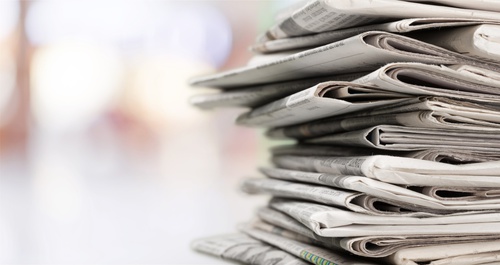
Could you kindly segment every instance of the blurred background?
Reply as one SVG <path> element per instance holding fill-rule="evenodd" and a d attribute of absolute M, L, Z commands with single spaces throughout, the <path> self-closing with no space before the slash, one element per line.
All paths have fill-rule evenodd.
<path fill-rule="evenodd" d="M 203 90 L 189 87 L 188 78 L 241 66 L 252 56 L 246 47 L 272 23 L 274 13 L 289 5 L 288 1 L 52 0 L 0 0 L 0 264 L 119 264 L 128 263 L 157 264 L 214 264 L 222 261 L 193 252 L 188 245 L 195 238 L 236 231 L 235 224 L 252 219 L 256 207 L 265 203 L 265 198 L 246 196 L 237 190 L 242 177 L 257 175 L 255 167 L 267 163 L 269 143 L 262 137 L 262 131 L 235 127 L 232 122 L 241 110 L 230 110 L 203 112 L 188 105 L 188 97 Z"/>

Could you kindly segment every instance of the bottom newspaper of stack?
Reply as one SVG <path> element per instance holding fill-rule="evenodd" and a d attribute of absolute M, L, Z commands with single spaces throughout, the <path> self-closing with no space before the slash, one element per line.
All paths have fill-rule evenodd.
<path fill-rule="evenodd" d="M 256 221 L 238 227 L 242 233 L 196 240 L 193 244 L 193 248 L 203 252 L 249 264 L 363 264 L 468 264 L 500 264 L 500 161 L 456 164 L 431 161 L 410 157 L 383 155 L 365 155 L 363 149 L 338 148 L 334 147 L 306 146 L 283 146 L 274 150 L 273 162 L 276 167 L 260 169 L 265 178 L 252 178 L 245 180 L 241 188 L 249 194 L 269 194 L 273 196 L 267 207 L 258 210 Z M 296 151 L 320 149 L 320 156 Z M 339 156 L 340 150 L 350 156 Z M 434 157 L 446 156 L 448 154 L 438 154 Z"/>

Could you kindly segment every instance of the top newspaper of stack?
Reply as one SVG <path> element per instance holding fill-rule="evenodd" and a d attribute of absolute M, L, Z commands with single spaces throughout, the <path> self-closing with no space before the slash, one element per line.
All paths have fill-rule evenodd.
<path fill-rule="evenodd" d="M 191 79 L 191 85 L 226 89 L 298 79 L 316 76 L 335 75 L 357 71 L 371 71 L 390 62 L 417 62 L 433 64 L 469 64 L 499 71 L 500 62 L 483 57 L 479 59 L 469 55 L 474 54 L 461 48 L 452 51 L 436 46 L 440 43 L 432 44 L 389 32 L 382 28 L 360 30 L 360 34 L 315 48 L 293 54 L 267 62 L 248 66 L 212 75 Z M 443 24 L 447 18 L 458 23 L 463 23 L 467 20 L 474 20 L 474 23 L 486 23 L 496 27 L 500 21 L 500 2 L 469 1 L 461 0 L 452 3 L 460 7 L 446 6 L 442 3 L 428 4 L 440 1 L 426 1 L 426 4 L 407 1 L 387 0 L 355 0 L 351 1 L 339 0 L 317 0 L 308 2 L 301 7 L 282 15 L 277 24 L 271 27 L 260 41 L 265 42 L 271 39 L 289 38 L 295 36 L 305 36 L 322 32 L 349 28 L 415 17 L 436 18 L 434 22 Z M 496 31 L 494 31 L 487 41 L 491 43 L 498 43 Z"/>
<path fill-rule="evenodd" d="M 272 26 L 261 39 L 277 39 L 295 36 L 302 36 L 322 32 L 353 27 L 362 25 L 373 24 L 401 18 L 412 18 L 435 17 L 489 19 L 496 20 L 500 19 L 500 2 L 492 0 L 481 1 L 461 0 L 353 0 L 314 0 L 312 1 L 304 1 L 304 4 L 295 10 L 288 10 L 284 13 L 279 15 L 280 19 L 279 22 Z"/>

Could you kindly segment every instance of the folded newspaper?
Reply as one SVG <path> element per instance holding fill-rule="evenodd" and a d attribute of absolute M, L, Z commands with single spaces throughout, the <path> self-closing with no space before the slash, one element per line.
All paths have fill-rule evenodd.
<path fill-rule="evenodd" d="M 383 0 L 316 0 L 304 2 L 294 10 L 288 10 L 287 14 L 281 14 L 282 19 L 268 30 L 260 39 L 264 41 L 271 39 L 275 39 L 284 38 L 292 36 L 299 36 L 369 24 L 373 24 L 389 20 L 395 20 L 403 18 L 455 18 L 453 19 L 464 18 L 471 19 L 500 20 L 500 14 L 498 13 L 500 5 L 497 1 L 467 1 L 463 0 L 457 1 L 405 1 Z"/>
<path fill-rule="evenodd" d="M 329 146 L 320 145 L 302 144 L 274 146 L 271 150 L 272 154 L 277 156 L 280 155 L 317 156 L 357 156 L 380 155 L 388 155 L 412 158 L 437 162 L 441 162 L 451 164 L 461 164 L 482 162 L 495 161 L 500 160 L 500 153 L 482 152 L 474 150 L 439 149 L 435 148 L 417 151 L 393 151 L 367 148 L 327 145 Z"/>
<path fill-rule="evenodd" d="M 446 28 L 452 29 L 466 26 L 489 25 L 499 25 L 499 21 L 479 19 L 455 18 L 452 17 L 448 18 L 418 18 L 404 19 L 386 23 L 374 24 L 337 30 L 328 31 L 316 34 L 288 38 L 264 40 L 263 42 L 254 44 L 251 48 L 254 51 L 264 53 L 278 52 L 280 51 L 325 45 L 329 43 L 345 39 L 367 31 L 384 31 L 394 33 L 404 33 L 415 32 L 412 36 L 420 38 L 421 34 L 432 29 L 440 31 Z M 481 42 L 479 45 L 484 47 L 483 43 L 487 44 L 491 40 L 481 37 L 477 40 L 474 38 L 467 43 Z M 451 47 L 445 42 L 441 41 L 440 43 L 430 42 L 436 45 L 447 48 L 451 50 L 458 51 L 455 47 Z M 456 48 L 471 48 L 471 45 L 463 45 Z M 465 36 L 470 39 L 471 36 Z"/>
<path fill-rule="evenodd" d="M 417 34 L 413 33 L 410 36 L 431 44 L 474 57 L 485 61 L 500 62 L 500 25 L 495 25 L 481 24 L 479 25 L 442 29 L 431 31 L 424 31 Z"/>
<path fill-rule="evenodd" d="M 292 182 L 292 183 L 277 183 L 273 185 L 265 180 L 254 180 L 254 183 L 247 181 L 243 183 L 248 186 L 252 184 L 254 193 L 259 192 L 267 192 L 271 193 L 275 196 L 280 196 L 280 192 L 289 197 L 302 198 L 316 201 L 326 204 L 330 203 L 320 201 L 313 197 L 321 197 L 332 196 L 339 201 L 336 205 L 342 206 L 348 208 L 347 204 L 351 198 L 363 194 L 382 199 L 391 202 L 402 202 L 406 204 L 412 204 L 414 208 L 427 209 L 433 209 L 445 211 L 484 210 L 500 209 L 500 188 L 441 186 L 407 186 L 395 185 L 362 176 L 335 175 L 331 174 L 308 172 L 275 168 L 261 168 L 260 171 L 268 177 Z M 305 186 L 299 186 L 300 183 L 308 183 L 327 187 L 314 191 L 319 186 L 311 186 L 308 190 Z M 303 189 L 296 188 L 293 190 L 293 182 L 300 182 L 294 184 L 296 187 L 305 187 Z M 349 196 L 340 197 L 341 194 L 352 194 Z M 251 191 L 249 187 L 244 186 L 244 190 Z M 355 192 L 347 193 L 346 190 L 355 191 Z M 330 186 L 333 190 L 325 189 Z M 308 193 L 313 194 L 308 197 Z"/>
<path fill-rule="evenodd" d="M 403 265 L 432 264 L 436 265 L 443 264 L 447 265 L 468 264 L 498 264 L 499 256 L 500 240 L 490 240 L 475 242 L 453 243 L 442 245 L 434 245 L 399 249 L 390 256 L 384 259 L 376 259 L 364 260 L 360 258 L 355 258 L 338 250 L 334 250 L 317 247 L 305 242 L 298 241 L 296 237 L 284 236 L 285 231 L 280 230 L 268 231 L 261 229 L 249 227 L 240 228 L 245 233 L 255 238 L 284 250 L 309 261 L 314 264 L 340 264 L 344 265 L 365 264 L 386 264 Z"/>
<path fill-rule="evenodd" d="M 331 188 L 308 184 L 294 183 L 287 181 L 268 179 L 247 179 L 241 188 L 246 192 L 255 194 L 260 193 L 270 194 L 277 197 L 285 198 L 300 199 L 343 208 L 354 212 L 367 214 L 375 216 L 405 216 L 424 217 L 444 215 L 454 211 L 442 206 L 441 209 L 431 208 L 420 206 L 401 200 L 390 200 L 373 196 L 363 193 Z"/>
<path fill-rule="evenodd" d="M 430 44 L 407 37 L 390 33 L 377 31 L 370 31 L 336 42 L 294 54 L 266 63 L 245 67 L 211 75 L 192 79 L 191 84 L 195 86 L 201 86 L 225 88 L 240 87 L 320 76 L 350 73 L 374 70 L 388 63 L 397 62 L 416 62 L 447 65 L 462 64 L 477 66 L 495 71 L 500 71 L 500 63 L 485 62 L 466 55 L 461 54 Z"/>
<path fill-rule="evenodd" d="M 443 216 L 420 217 L 398 216 L 375 216 L 309 202 L 280 199 L 273 199 L 269 204 L 270 207 L 286 214 L 297 220 L 318 235 L 326 237 L 347 237 L 370 236 L 389 236 L 412 235 L 426 235 L 430 234 L 438 236 L 461 235 L 474 235 L 479 234 L 496 235 L 500 234 L 500 214 L 487 212 L 471 213 L 465 213 L 461 214 L 457 213 Z"/>
<path fill-rule="evenodd" d="M 314 144 L 337 145 L 367 147 L 380 149 L 405 151 L 420 150 L 435 148 L 480 151 L 480 152 L 496 154 L 500 153 L 500 129 L 487 131 L 479 130 L 474 130 L 431 128 L 412 127 L 391 125 L 378 125 L 364 129 L 334 134 L 306 140 L 306 142 Z"/>
<path fill-rule="evenodd" d="M 362 156 L 301 156 L 281 155 L 272 157 L 273 163 L 282 168 L 304 171 L 334 174 L 363 176 L 389 183 L 406 185 L 427 186 L 491 187 L 494 188 L 500 187 L 500 161 L 495 161 L 478 163 L 464 164 L 457 165 L 402 157 L 382 155 Z"/>
<path fill-rule="evenodd" d="M 335 250 L 342 249 L 356 255 L 366 257 L 377 258 L 390 256 L 400 250 L 404 249 L 424 246 L 441 245 L 474 242 L 483 242 L 495 240 L 500 240 L 500 235 L 485 235 L 481 234 L 475 235 L 451 235 L 447 236 L 423 235 L 373 236 L 347 237 L 325 237 L 317 235 L 308 228 L 296 220 L 285 214 L 269 208 L 261 208 L 258 212 L 259 219 L 263 221 L 257 221 L 253 223 L 253 227 L 272 233 L 278 233 L 285 237 Z"/>
<path fill-rule="evenodd" d="M 387 92 L 372 86 L 359 85 L 347 82 L 331 81 L 322 83 L 291 95 L 287 97 L 254 109 L 239 116 L 237 120 L 237 124 L 251 126 L 266 126 L 271 127 L 288 125 L 331 116 L 344 114 L 372 108 L 379 107 L 404 101 L 409 96 L 404 94 L 393 92 Z"/>
<path fill-rule="evenodd" d="M 195 95 L 190 98 L 190 103 L 202 109 L 208 109 L 224 107 L 257 107 L 288 96 L 292 94 L 314 86 L 321 82 L 330 81 L 352 81 L 368 74 L 370 72 L 362 72 L 357 73 L 310 78 L 266 84 L 214 92 Z"/>
<path fill-rule="evenodd" d="M 242 262 L 246 264 L 259 265 L 267 264 L 272 265 L 303 265 L 310 264 L 286 252 L 271 246 L 258 240 L 252 238 L 244 234 L 228 234 L 195 240 L 191 245 L 192 248 L 198 251 L 225 259 Z"/>
<path fill-rule="evenodd" d="M 374 115 L 378 113 L 384 113 L 380 109 L 386 110 L 390 105 L 402 107 L 408 111 L 410 107 L 406 105 L 412 102 L 405 101 L 405 97 L 424 96 L 431 96 L 448 97 L 456 99 L 446 106 L 457 110 L 447 109 L 455 114 L 461 110 L 465 110 L 459 114 L 474 118 L 479 112 L 483 112 L 483 119 L 494 122 L 499 122 L 498 113 L 500 106 L 500 78 L 496 79 L 494 75 L 488 75 L 488 70 L 470 66 L 461 66 L 457 69 L 473 69 L 478 71 L 465 75 L 454 68 L 416 63 L 390 63 L 367 75 L 351 82 L 325 82 L 254 109 L 238 117 L 237 123 L 241 125 L 254 126 L 276 127 L 313 121 L 322 118 L 341 115 L 369 109 L 373 111 L 364 114 Z M 468 100 L 474 102 L 486 103 L 486 106 L 475 105 L 462 100 Z"/>
<path fill-rule="evenodd" d="M 495 131 L 500 127 L 500 108 L 456 100 L 443 97 L 412 97 L 398 103 L 364 111 L 317 120 L 307 122 L 302 124 L 273 128 L 268 131 L 266 135 L 272 138 L 281 139 L 287 138 L 304 139 L 311 138 L 336 133 L 358 130 L 379 125 L 400 125 L 410 127 L 472 130 Z"/>
<path fill-rule="evenodd" d="M 246 226 L 241 228 L 242 232 L 246 233 L 252 237 L 285 251 L 312 263 L 319 265 L 323 264 L 356 265 L 375 265 L 380 263 L 373 261 L 365 260 L 359 257 L 356 257 L 352 255 L 348 255 L 344 252 L 337 252 L 318 247 L 271 233 Z"/>

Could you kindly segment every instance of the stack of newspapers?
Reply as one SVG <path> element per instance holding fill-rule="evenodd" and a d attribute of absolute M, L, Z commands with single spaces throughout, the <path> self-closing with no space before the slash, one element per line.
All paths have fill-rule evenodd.
<path fill-rule="evenodd" d="M 212 237 L 193 241 L 193 247 L 200 251 L 249 264 L 445 264 L 500 264 L 500 0 L 314 0 L 301 2 L 277 15 L 276 23 L 250 47 L 256 54 L 245 67 L 194 79 L 191 85 L 217 88 L 213 93 L 196 95 L 191 100 L 194 105 L 204 109 L 223 107 L 243 107 L 248 109 L 236 121 L 237 125 L 267 128 L 267 136 L 272 139 L 296 139 L 296 144 L 276 147 L 271 150 L 273 167 L 260 168 L 263 177 L 246 179 L 241 187 L 246 193 L 273 195 L 268 205 L 258 210 L 255 220 L 239 226 L 240 233 Z"/>

